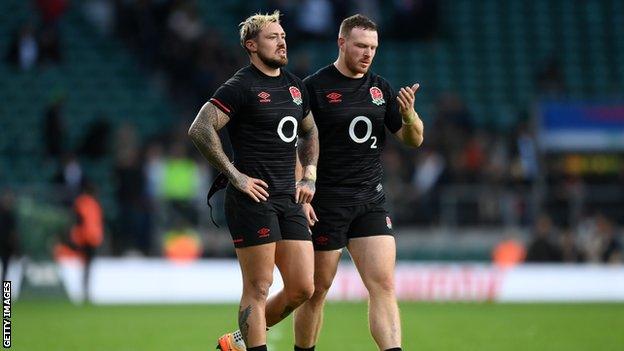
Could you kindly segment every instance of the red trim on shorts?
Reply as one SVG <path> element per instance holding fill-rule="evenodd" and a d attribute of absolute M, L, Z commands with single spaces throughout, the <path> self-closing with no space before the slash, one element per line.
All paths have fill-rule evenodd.
<path fill-rule="evenodd" d="M 224 112 L 228 114 L 231 112 L 224 104 L 215 98 L 211 98 L 210 101 L 211 102 L 215 103 L 217 107 L 223 111 Z"/>

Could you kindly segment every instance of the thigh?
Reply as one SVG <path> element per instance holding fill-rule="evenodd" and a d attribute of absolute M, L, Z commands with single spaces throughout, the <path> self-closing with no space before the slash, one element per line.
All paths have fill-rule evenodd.
<path fill-rule="evenodd" d="M 311 229 L 314 246 L 315 251 L 332 251 L 341 249 L 347 245 L 347 233 L 353 217 L 352 207 L 327 206 L 327 205 L 313 203 L 312 205 L 319 220 Z"/>
<path fill-rule="evenodd" d="M 388 212 L 385 207 L 385 202 L 365 205 L 358 207 L 358 212 L 356 216 L 350 224 L 347 235 L 349 239 L 382 235 L 394 235 L 392 227 L 392 222 Z"/>
<path fill-rule="evenodd" d="M 295 240 L 282 240 L 276 243 L 275 263 L 280 271 L 285 287 L 294 286 L 311 286 L 313 282 L 314 272 L 314 251 L 311 241 Z"/>
<path fill-rule="evenodd" d="M 236 248 L 236 252 L 241 269 L 243 281 L 245 285 L 253 285 L 257 283 L 262 283 L 266 282 L 271 283 L 273 278 L 273 273 L 275 262 L 276 246 L 275 242 L 266 244 L 240 248 Z"/>
<path fill-rule="evenodd" d="M 325 293 L 331 286 L 337 271 L 338 266 L 342 252 L 342 250 L 334 250 L 330 251 L 316 251 L 314 255 L 314 282 L 317 292 Z"/>
<path fill-rule="evenodd" d="M 362 237 L 351 239 L 347 247 L 366 287 L 369 288 L 371 284 L 387 284 L 389 285 L 393 283 L 396 255 L 396 246 L 394 237 L 389 235 L 378 235 L 376 236 Z"/>
<path fill-rule="evenodd" d="M 229 230 L 235 247 L 239 248 L 260 245 L 278 241 L 282 238 L 277 216 L 273 210 L 272 205 L 269 201 L 255 202 L 249 196 L 234 189 L 228 188 L 225 199 L 225 215 Z"/>
<path fill-rule="evenodd" d="M 278 219 L 282 240 L 312 241 L 311 234 L 305 214 L 303 213 L 302 206 L 294 201 L 294 196 L 281 196 L 273 200 L 275 209 L 278 214 Z"/>

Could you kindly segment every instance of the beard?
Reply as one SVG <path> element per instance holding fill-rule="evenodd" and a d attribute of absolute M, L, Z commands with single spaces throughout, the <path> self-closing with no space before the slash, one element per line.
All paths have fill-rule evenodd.
<path fill-rule="evenodd" d="M 345 61 L 345 63 L 348 69 L 352 72 L 358 74 L 366 74 L 370 68 L 371 67 L 370 63 L 366 68 L 362 68 L 360 65 L 360 61 L 358 60 L 353 60 L 348 57 Z"/>
<path fill-rule="evenodd" d="M 258 58 L 266 65 L 271 68 L 275 69 L 283 67 L 287 65 L 288 63 L 288 59 L 286 55 L 284 58 L 280 58 L 276 59 L 265 56 L 259 51 L 258 52 Z"/>

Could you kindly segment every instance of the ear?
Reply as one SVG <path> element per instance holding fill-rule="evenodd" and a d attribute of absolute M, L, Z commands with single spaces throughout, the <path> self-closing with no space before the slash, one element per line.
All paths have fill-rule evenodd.
<path fill-rule="evenodd" d="M 338 47 L 342 50 L 346 42 L 346 39 L 341 37 L 340 36 L 337 40 Z"/>
<path fill-rule="evenodd" d="M 254 40 L 250 39 L 245 42 L 245 46 L 248 51 L 252 53 L 258 52 L 257 51 L 257 44 Z"/>

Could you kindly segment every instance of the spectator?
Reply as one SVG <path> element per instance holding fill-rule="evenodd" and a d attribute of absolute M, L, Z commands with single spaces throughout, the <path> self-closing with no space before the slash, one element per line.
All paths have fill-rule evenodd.
<path fill-rule="evenodd" d="M 53 179 L 53 182 L 61 186 L 62 201 L 68 206 L 71 202 L 80 192 L 83 181 L 83 170 L 81 164 L 74 154 L 68 154 L 63 156 L 62 164 L 61 167 Z"/>
<path fill-rule="evenodd" d="M 612 221 L 604 215 L 599 214 L 596 219 L 596 235 L 600 244 L 600 261 L 604 263 L 622 263 L 624 258 L 622 245 L 618 237 L 617 229 Z"/>
<path fill-rule="evenodd" d="M 333 18 L 333 11 L 331 3 L 327 0 L 303 0 L 299 7 L 298 19 L 297 23 L 299 32 L 308 39 L 324 39 L 329 38 L 332 33 L 334 27 Z"/>
<path fill-rule="evenodd" d="M 553 225 L 551 219 L 547 215 L 543 214 L 537 219 L 533 235 L 533 238 L 528 247 L 526 262 L 539 263 L 557 262 L 561 261 L 561 254 L 559 249 L 551 240 L 554 233 Z"/>
<path fill-rule="evenodd" d="M 87 157 L 91 159 L 100 159 L 108 155 L 110 151 L 110 128 L 111 128 L 109 120 L 105 116 L 100 116 L 94 121 L 90 123 L 85 134 L 84 134 L 79 151 L 79 155 Z"/>
<path fill-rule="evenodd" d="M 165 160 L 163 166 L 162 193 L 169 219 L 169 225 L 178 228 L 184 227 L 190 225 L 196 225 L 198 222 L 198 213 L 194 201 L 202 182 L 200 174 L 200 170 L 196 162 L 188 156 L 185 144 L 179 141 L 171 144 L 169 155 Z"/>
<path fill-rule="evenodd" d="M 45 148 L 45 155 L 53 160 L 57 160 L 65 151 L 64 147 L 65 133 L 65 128 L 62 116 L 65 99 L 64 96 L 58 95 L 53 98 L 51 103 L 47 106 L 44 117 L 43 130 L 43 136 Z"/>
<path fill-rule="evenodd" d="M 575 234 L 572 228 L 567 228 L 562 231 L 560 237 L 560 241 L 561 253 L 562 261 L 566 263 L 579 263 L 584 262 L 585 258 L 582 252 L 577 245 L 576 240 Z"/>
<path fill-rule="evenodd" d="M 492 252 L 492 259 L 495 264 L 500 267 L 512 267 L 523 262 L 526 256 L 526 251 L 522 242 L 517 237 L 517 233 L 513 232 L 504 234 L 506 238 L 495 246 Z"/>
<path fill-rule="evenodd" d="M 47 25 L 40 29 L 38 37 L 40 51 L 39 60 L 39 64 L 44 66 L 49 65 L 57 65 L 62 63 L 62 57 L 60 33 L 57 26 Z"/>
<path fill-rule="evenodd" d="M 2 268 L 2 281 L 7 280 L 11 258 L 16 255 L 18 250 L 17 217 L 15 206 L 15 201 L 13 193 L 9 189 L 4 189 L 0 195 L 0 249 Z"/>
<path fill-rule="evenodd" d="M 24 71 L 28 71 L 35 66 L 39 58 L 39 44 L 37 40 L 33 26 L 29 23 L 28 23 L 21 26 L 19 30 L 15 34 L 12 40 L 7 53 L 6 59 L 8 63 Z"/>
<path fill-rule="evenodd" d="M 84 259 L 83 280 L 83 297 L 85 302 L 91 302 L 90 288 L 90 274 L 92 262 L 97 248 L 103 242 L 104 228 L 103 215 L 101 207 L 96 197 L 96 190 L 92 183 L 86 181 L 83 182 L 80 195 L 75 199 L 73 208 L 76 216 L 76 223 L 71 229 L 70 237 L 72 242 L 79 250 L 83 255 Z"/>

